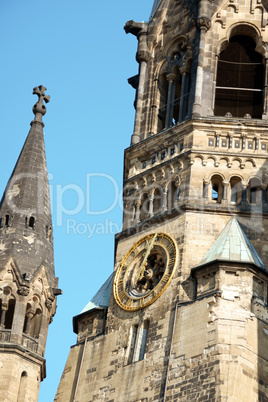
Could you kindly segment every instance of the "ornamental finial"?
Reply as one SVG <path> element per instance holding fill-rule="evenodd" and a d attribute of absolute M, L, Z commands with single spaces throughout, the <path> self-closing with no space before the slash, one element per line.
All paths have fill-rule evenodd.
<path fill-rule="evenodd" d="M 48 89 L 41 85 L 39 86 L 34 88 L 33 90 L 33 94 L 35 94 L 38 96 L 38 100 L 36 104 L 33 107 L 33 112 L 35 115 L 35 119 L 33 120 L 37 121 L 42 122 L 42 116 L 45 115 L 46 111 L 46 106 L 45 108 L 44 101 L 47 103 L 50 101 L 50 96 L 46 95 L 45 92 Z"/>

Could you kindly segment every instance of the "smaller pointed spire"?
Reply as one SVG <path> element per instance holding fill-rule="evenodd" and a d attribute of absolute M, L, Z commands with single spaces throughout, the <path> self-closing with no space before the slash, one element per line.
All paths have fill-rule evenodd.
<path fill-rule="evenodd" d="M 11 257 L 15 260 L 21 275 L 26 278 L 31 278 L 37 269 L 43 264 L 46 268 L 51 287 L 57 286 L 55 282 L 53 248 L 52 227 L 49 187 L 45 151 L 42 116 L 46 113 L 46 108 L 44 104 L 48 102 L 50 97 L 45 94 L 46 89 L 43 85 L 33 88 L 33 94 L 38 95 L 38 102 L 33 106 L 33 111 L 35 118 L 31 123 L 31 128 L 25 142 L 1 201 L 0 206 L 0 244 L 2 248 L 2 252 L 0 252 L 0 270 L 3 268 L 6 262 Z"/>
<path fill-rule="evenodd" d="M 206 265 L 215 261 L 225 261 L 245 263 L 251 263 L 264 270 L 267 271 L 265 265 L 252 244 L 248 238 L 237 220 L 233 217 L 231 219 L 207 252 L 201 261 L 198 266 Z"/>

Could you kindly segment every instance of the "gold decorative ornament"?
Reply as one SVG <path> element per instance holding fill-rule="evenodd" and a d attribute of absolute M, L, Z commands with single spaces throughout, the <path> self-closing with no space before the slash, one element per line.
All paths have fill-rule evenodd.
<path fill-rule="evenodd" d="M 137 242 L 127 253 L 120 264 L 116 272 L 113 286 L 114 296 L 117 303 L 122 309 L 129 311 L 136 311 L 152 304 L 165 290 L 169 284 L 173 276 L 177 261 L 177 250 L 174 240 L 169 236 L 163 233 L 157 233 L 148 235 Z"/>

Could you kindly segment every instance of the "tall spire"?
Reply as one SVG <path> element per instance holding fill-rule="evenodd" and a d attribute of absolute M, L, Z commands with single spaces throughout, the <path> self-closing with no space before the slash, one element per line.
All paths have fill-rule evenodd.
<path fill-rule="evenodd" d="M 47 170 L 43 132 L 44 125 L 42 121 L 42 117 L 46 112 L 46 108 L 43 102 L 49 102 L 49 96 L 45 95 L 46 88 L 41 85 L 33 89 L 33 94 L 38 95 L 38 100 L 33 109 L 35 117 L 31 124 L 31 128 L 3 196 L 0 205 L 0 267 L 2 268 L 7 260 L 12 256 L 22 277 L 29 280 L 37 269 L 42 265 L 45 266 L 50 284 L 53 288 L 55 285 L 53 247 L 52 236 L 52 226 L 50 202 Z"/>

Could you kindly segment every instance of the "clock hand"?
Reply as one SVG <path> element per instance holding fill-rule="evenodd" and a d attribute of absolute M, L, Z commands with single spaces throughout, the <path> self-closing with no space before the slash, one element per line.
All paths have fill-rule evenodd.
<path fill-rule="evenodd" d="M 142 262 L 141 266 L 137 275 L 136 281 L 138 281 L 143 275 L 146 268 L 147 263 L 147 259 L 151 251 L 154 244 L 155 240 L 157 236 L 157 233 L 155 233 L 148 247 Z"/>

